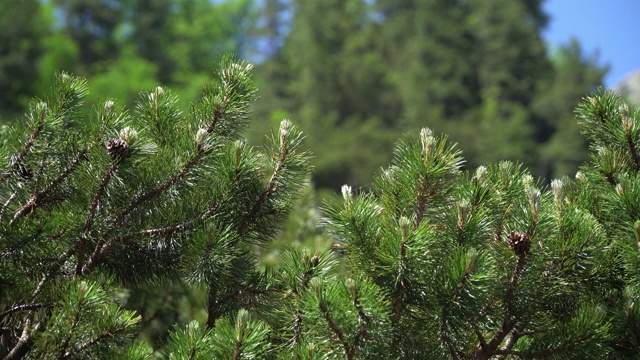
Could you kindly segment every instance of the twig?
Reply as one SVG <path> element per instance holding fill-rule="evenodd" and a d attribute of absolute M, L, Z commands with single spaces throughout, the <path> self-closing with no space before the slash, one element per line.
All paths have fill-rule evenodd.
<path fill-rule="evenodd" d="M 31 197 L 31 199 L 16 212 L 9 224 L 10 225 L 23 216 L 33 212 L 47 197 L 53 188 L 54 188 L 67 178 L 81 162 L 87 160 L 86 155 L 88 151 L 88 148 L 84 148 L 81 152 L 80 151 L 58 177 L 45 186 L 45 188 Z"/>
<path fill-rule="evenodd" d="M 632 156 L 634 163 L 636 167 L 636 171 L 640 171 L 640 161 L 635 143 L 629 134 L 626 135 L 626 140 L 629 147 L 629 150 Z"/>
<path fill-rule="evenodd" d="M 333 318 L 326 304 L 322 301 L 317 305 L 323 315 L 332 332 L 337 336 L 342 345 L 346 355 L 347 355 L 347 359 L 352 359 L 354 354 L 350 354 L 350 347 L 348 343 L 345 338 L 343 331 L 338 327 Z"/>
<path fill-rule="evenodd" d="M 96 210 L 99 204 L 99 202 L 103 194 L 115 171 L 117 170 L 119 162 L 115 160 L 108 168 L 103 176 L 90 204 L 87 216 L 84 223 L 83 232 L 79 240 L 77 248 L 77 257 L 76 276 L 81 274 L 85 256 L 87 239 L 92 226 Z"/>
<path fill-rule="evenodd" d="M 91 270 L 96 266 L 98 261 L 109 252 L 121 237 L 116 237 L 106 241 L 108 235 L 122 219 L 136 209 L 142 204 L 159 196 L 181 179 L 188 174 L 188 173 L 209 151 L 203 148 L 196 153 L 193 158 L 184 164 L 181 169 L 160 185 L 144 194 L 137 197 L 111 221 L 107 229 L 103 234 L 102 238 L 96 246 L 94 251 L 88 260 L 84 265 L 81 272 L 83 274 Z"/>
<path fill-rule="evenodd" d="M 486 346 L 474 354 L 474 359 L 488 359 L 494 355 L 498 355 L 498 347 L 511 332 L 513 331 L 516 324 L 517 315 L 514 310 L 513 305 L 515 298 L 515 291 L 522 273 L 526 260 L 526 254 L 519 255 L 510 281 L 505 300 L 506 309 L 501 327 Z"/>
<path fill-rule="evenodd" d="M 31 303 L 33 304 L 28 304 L 18 305 L 4 311 L 4 312 L 0 313 L 0 319 L 1 319 L 12 313 L 21 311 L 32 310 L 47 306 L 46 304 L 40 303 Z"/>
<path fill-rule="evenodd" d="M 33 314 L 28 314 L 25 318 L 24 323 L 23 330 L 19 339 L 15 346 L 11 350 L 6 356 L 3 360 L 15 360 L 22 359 L 30 349 L 32 345 L 32 335 L 31 330 L 33 319 Z"/>
<path fill-rule="evenodd" d="M 36 127 L 23 147 L 22 151 L 14 158 L 7 168 L 7 173 L 3 175 L 0 175 L 0 181 L 3 181 L 7 179 L 9 175 L 11 170 L 17 166 L 23 161 L 27 154 L 30 150 L 34 143 L 41 133 L 44 126 L 44 120 L 46 116 L 47 112 L 42 109 Z"/>
<path fill-rule="evenodd" d="M 2 221 L 3 215 L 10 204 L 17 196 L 17 192 L 15 192 L 11 194 L 0 210 L 0 224 Z"/>

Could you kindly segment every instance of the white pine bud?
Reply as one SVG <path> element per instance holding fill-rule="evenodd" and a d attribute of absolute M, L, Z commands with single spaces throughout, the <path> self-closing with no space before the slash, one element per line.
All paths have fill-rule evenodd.
<path fill-rule="evenodd" d="M 343 198 L 345 202 L 345 208 L 350 211 L 352 206 L 352 190 L 351 186 L 344 184 L 341 189 Z"/>
<path fill-rule="evenodd" d="M 202 147 L 206 138 L 208 134 L 207 130 L 203 128 L 199 128 L 199 130 L 197 131 L 195 139 L 198 150 L 202 149 Z"/>
<path fill-rule="evenodd" d="M 423 150 L 423 154 L 425 155 L 425 158 L 432 153 L 434 144 L 435 142 L 435 138 L 431 129 L 427 128 L 423 128 L 420 133 L 421 142 Z"/>
<path fill-rule="evenodd" d="M 551 181 L 551 187 L 553 191 L 554 197 L 554 199 L 557 205 L 560 206 L 562 205 L 563 195 L 563 186 L 564 186 L 563 182 L 559 179 L 555 179 Z"/>
<path fill-rule="evenodd" d="M 120 131 L 119 135 L 120 139 L 124 140 L 129 146 L 133 145 L 137 138 L 138 132 L 131 128 L 132 127 L 127 126 Z"/>

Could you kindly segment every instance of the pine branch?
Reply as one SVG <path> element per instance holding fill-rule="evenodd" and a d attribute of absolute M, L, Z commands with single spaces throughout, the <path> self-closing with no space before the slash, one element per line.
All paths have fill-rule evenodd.
<path fill-rule="evenodd" d="M 180 170 L 175 173 L 162 184 L 144 194 L 137 197 L 111 221 L 107 229 L 104 233 L 101 239 L 96 246 L 94 251 L 87 262 L 83 266 L 81 273 L 85 274 L 93 269 L 104 256 L 106 256 L 118 241 L 121 237 L 114 237 L 107 241 L 106 238 L 108 235 L 122 220 L 125 217 L 144 203 L 149 201 L 161 195 L 181 179 L 185 177 L 200 161 L 206 155 L 210 153 L 210 150 L 206 148 L 201 148 L 193 157 L 182 166 Z"/>
<path fill-rule="evenodd" d="M 24 145 L 22 150 L 12 161 L 7 168 L 7 172 L 3 175 L 0 175 L 0 182 L 4 181 L 9 177 L 11 170 L 20 165 L 30 150 L 37 139 L 40 135 L 44 126 L 44 120 L 46 116 L 47 112 L 44 108 L 40 113 L 37 123 L 36 127 Z"/>
<path fill-rule="evenodd" d="M 632 156 L 632 158 L 636 167 L 636 171 L 640 171 L 640 159 L 638 155 L 638 152 L 635 143 L 629 134 L 628 133 L 625 137 L 627 142 L 628 147 L 629 145 L 629 150 Z"/>
<path fill-rule="evenodd" d="M 11 203 L 17 196 L 17 192 L 15 192 L 11 194 L 7 200 L 0 209 L 0 224 L 2 223 L 2 219 L 6 211 L 6 210 Z"/>
<path fill-rule="evenodd" d="M 14 214 L 13 218 L 8 225 L 11 225 L 20 218 L 31 213 L 36 210 L 37 207 L 47 202 L 48 197 L 50 192 L 69 176 L 81 162 L 88 160 L 86 156 L 88 152 L 88 148 L 84 148 L 81 152 L 80 151 L 58 177 L 45 186 L 45 188 L 36 194 Z"/>
<path fill-rule="evenodd" d="M 225 304 L 239 303 L 249 298 L 261 295 L 267 295 L 269 292 L 256 287 L 253 283 L 249 283 L 241 288 L 234 291 L 220 299 L 217 299 L 217 289 L 212 292 L 211 290 L 215 286 L 210 285 L 208 300 L 208 310 L 207 327 L 211 329 L 215 326 L 215 322 L 223 315 L 221 307 L 218 305 Z"/>
<path fill-rule="evenodd" d="M 353 344 L 350 348 L 348 355 L 349 358 L 353 358 L 358 345 L 362 339 L 367 337 L 368 333 L 366 325 L 371 322 L 371 316 L 367 315 L 363 308 L 358 295 L 356 291 L 355 292 L 355 287 L 351 286 L 349 290 L 353 289 L 353 304 L 357 311 L 358 317 L 360 321 L 360 327 L 354 338 Z"/>
<path fill-rule="evenodd" d="M 15 346 L 9 352 L 5 357 L 4 360 L 15 360 L 22 359 L 28 352 L 31 348 L 33 344 L 32 333 L 32 326 L 33 318 L 32 314 L 28 314 L 25 318 L 24 323 L 23 330 Z M 34 328 L 39 330 L 41 327 L 39 321 Z"/>
<path fill-rule="evenodd" d="M 458 284 L 453 288 L 450 295 L 451 301 L 447 302 L 443 308 L 440 325 L 440 330 L 442 339 L 448 350 L 451 357 L 458 360 L 461 356 L 461 352 L 456 348 L 453 340 L 448 335 L 448 328 L 446 322 L 450 315 L 450 304 L 461 295 L 463 290 L 466 286 L 473 273 L 472 263 L 469 263 L 469 266 L 460 279 Z M 486 341 L 478 329 L 475 329 L 474 331 L 479 341 L 481 349 L 486 349 L 487 347 Z"/>
<path fill-rule="evenodd" d="M 492 356 L 497 354 L 496 352 L 499 346 L 514 328 L 516 326 L 517 316 L 516 312 L 514 310 L 513 305 L 515 298 L 515 292 L 525 264 L 526 262 L 526 253 L 521 253 L 518 257 L 509 285 L 505 299 L 505 312 L 502 324 L 499 330 L 492 338 L 485 348 L 480 351 L 476 351 L 473 358 L 480 359 L 488 359 Z"/>
<path fill-rule="evenodd" d="M 4 312 L 0 313 L 0 320 L 9 315 L 15 312 L 24 311 L 34 310 L 37 309 L 47 306 L 46 304 L 40 303 L 31 303 L 33 304 L 28 304 L 18 305 L 4 311 Z"/>
<path fill-rule="evenodd" d="M 243 342 L 241 338 L 239 337 L 236 338 L 234 353 L 234 360 L 240 360 L 242 357 L 243 353 L 242 348 Z"/>
<path fill-rule="evenodd" d="M 276 180 L 281 172 L 285 169 L 286 165 L 285 163 L 287 159 L 288 151 L 285 147 L 281 147 L 281 158 L 279 159 L 265 188 L 254 204 L 247 217 L 245 222 L 240 226 L 238 232 L 240 235 L 244 235 L 251 224 L 255 222 L 256 217 L 270 196 L 274 195 L 278 190 L 276 184 Z"/>
<path fill-rule="evenodd" d="M 438 190 L 434 187 L 427 194 L 427 184 L 426 175 L 421 175 L 418 186 L 419 192 L 417 196 L 417 203 L 416 208 L 414 214 L 414 229 L 416 229 L 422 221 L 426 210 L 426 206 L 429 200 L 437 194 Z"/>
<path fill-rule="evenodd" d="M 398 263 L 398 273 L 393 294 L 392 305 L 391 323 L 393 330 L 393 336 L 391 346 L 392 354 L 396 353 L 398 345 L 400 341 L 399 324 L 405 308 L 405 300 L 406 288 L 404 276 L 404 270 L 406 267 L 408 262 L 407 253 L 407 242 L 409 235 L 409 228 L 410 220 L 401 217 L 400 224 L 402 235 L 402 240 L 400 244 Z"/>
<path fill-rule="evenodd" d="M 23 331 L 18 341 L 14 347 L 5 358 L 4 360 L 22 359 L 31 348 L 33 341 L 32 339 L 33 335 L 32 330 L 41 330 L 45 327 L 41 321 L 36 322 L 35 326 L 32 326 L 33 317 L 33 313 L 28 313 L 25 317 Z M 42 290 L 47 281 L 56 273 L 62 265 L 72 254 L 72 250 L 68 249 L 64 254 L 60 256 L 58 260 L 50 270 L 44 275 L 29 299 L 30 302 L 33 302 L 37 296 Z"/>
<path fill-rule="evenodd" d="M 54 275 L 55 276 L 62 266 L 69 258 L 73 253 L 73 249 L 69 248 L 66 252 L 61 255 L 49 270 L 48 272 L 43 275 L 40 281 L 33 292 L 29 300 L 29 301 L 33 302 L 42 290 L 47 281 L 51 279 Z M 60 236 L 66 232 L 66 229 L 64 229 L 59 232 Z"/>
<path fill-rule="evenodd" d="M 84 264 L 87 238 L 92 227 L 96 209 L 98 208 L 99 202 L 105 190 L 113 175 L 117 169 L 120 162 L 115 160 L 108 168 L 103 176 L 101 181 L 93 196 L 83 228 L 83 232 L 78 243 L 76 254 L 77 254 L 77 258 L 76 275 L 80 275 Z"/>
<path fill-rule="evenodd" d="M 123 325 L 115 329 L 111 329 L 103 331 L 102 333 L 77 347 L 69 350 L 64 353 L 64 359 L 69 358 L 71 355 L 80 353 L 87 348 L 105 339 L 112 337 L 117 334 L 126 330 L 126 326 Z"/>
<path fill-rule="evenodd" d="M 348 343 L 345 338 L 343 331 L 338 327 L 333 318 L 327 306 L 324 301 L 320 301 L 318 305 L 319 310 L 323 315 L 329 327 L 339 340 L 343 347 L 346 356 L 347 354 L 347 359 L 353 359 L 353 354 L 350 354 L 350 347 Z"/>
<path fill-rule="evenodd" d="M 64 359 L 68 356 L 66 355 L 69 344 L 74 333 L 77 328 L 80 321 L 80 310 L 81 304 L 78 304 L 77 312 L 73 315 L 71 329 L 70 327 L 69 332 L 63 341 L 59 352 L 58 353 L 58 359 Z"/>

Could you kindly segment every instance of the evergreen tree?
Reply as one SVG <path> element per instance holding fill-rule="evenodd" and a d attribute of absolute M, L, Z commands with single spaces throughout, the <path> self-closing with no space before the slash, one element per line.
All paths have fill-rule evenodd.
<path fill-rule="evenodd" d="M 490 0 L 478 2 L 430 0 L 408 1 L 368 1 L 355 0 L 339 2 L 293 2 L 284 12 L 292 16 L 282 47 L 259 68 L 258 77 L 266 89 L 262 100 L 257 103 L 256 112 L 265 116 L 284 114 L 301 120 L 301 127 L 310 135 L 309 144 L 319 156 L 314 180 L 319 187 L 339 188 L 341 182 L 348 181 L 357 187 L 369 185 L 372 180 L 370 174 L 389 160 L 391 141 L 401 133 L 426 126 L 449 135 L 461 145 L 470 168 L 501 159 L 523 162 L 537 176 L 572 173 L 587 156 L 586 148 L 579 137 L 571 113 L 579 99 L 567 96 L 551 98 L 556 86 L 583 94 L 602 84 L 602 75 L 606 70 L 592 58 L 582 57 L 570 72 L 586 74 L 584 77 L 563 75 L 561 62 L 550 57 L 540 34 L 548 20 L 539 0 L 522 0 L 514 1 Z M 336 147 L 352 154 L 348 158 L 334 156 Z M 564 144 L 562 153 L 557 150 L 558 141 Z"/>
<path fill-rule="evenodd" d="M 0 116 L 7 111 L 13 112 L 18 111 L 27 103 L 29 98 L 34 95 L 38 70 L 38 59 L 42 55 L 41 40 L 47 29 L 42 15 L 40 2 L 36 0 L 7 0 L 0 4 L 0 55 L 0 102 Z"/>
<path fill-rule="evenodd" d="M 578 41 L 574 39 L 567 45 L 560 48 L 552 55 L 553 71 L 545 75 L 540 86 L 545 91 L 540 91 L 532 102 L 533 115 L 537 127 L 535 137 L 536 141 L 543 144 L 538 151 L 539 156 L 535 164 L 536 172 L 548 178 L 574 173 L 581 164 L 588 159 L 587 143 L 580 133 L 578 125 L 573 119 L 573 111 L 586 91 L 592 91 L 596 89 L 596 85 L 602 85 L 602 81 L 609 67 L 600 67 L 597 53 L 585 55 Z M 574 151 L 580 149 L 585 149 L 585 151 Z"/>
<path fill-rule="evenodd" d="M 7 358 L 122 358 L 425 359 L 547 358 L 552 359 L 632 359 L 640 356 L 640 261 L 640 153 L 640 110 L 628 105 L 613 92 L 596 92 L 585 98 L 576 111 L 580 127 L 591 143 L 592 155 L 572 180 L 567 176 L 544 185 L 518 164 L 506 160 L 463 172 L 464 160 L 456 146 L 427 128 L 398 142 L 391 165 L 379 173 L 370 192 L 342 186 L 342 197 L 329 200 L 324 209 L 326 227 L 336 240 L 332 250 L 317 251 L 296 247 L 279 251 L 277 270 L 261 269 L 253 250 L 272 242 L 308 178 L 308 153 L 301 150 L 301 134 L 285 119 L 261 154 L 241 139 L 255 91 L 249 80 L 251 65 L 227 59 L 185 117 L 177 109 L 170 91 L 160 86 L 142 94 L 132 116 L 109 100 L 85 114 L 81 105 L 87 82 L 61 72 L 49 97 L 34 102 L 23 127 L 9 127 L 2 135 L 0 186 L 0 353 Z M 145 322 L 153 321 L 157 313 L 123 308 L 123 298 L 138 285 L 149 291 L 147 300 L 182 283 L 195 288 L 183 292 L 202 299 L 204 318 L 192 310 L 158 341 L 134 337 Z"/>
<path fill-rule="evenodd" d="M 249 64 L 224 59 L 214 81 L 202 91 L 188 115 L 181 114 L 170 91 L 159 86 L 142 94 L 132 115 L 109 99 L 87 112 L 81 105 L 86 92 L 86 81 L 64 73 L 58 75 L 52 92 L 46 100 L 34 102 L 23 126 L 10 127 L 3 135 L 0 157 L 4 163 L 0 178 L 0 236 L 2 355 L 11 360 L 26 356 L 66 358 L 137 356 L 148 357 L 150 351 L 136 341 L 126 346 L 141 318 L 132 311 L 123 309 L 116 294 L 136 284 L 164 284 L 179 277 L 206 289 L 207 328 L 212 329 L 217 320 L 243 307 L 252 308 L 267 288 L 267 273 L 260 272 L 250 245 L 266 245 L 283 221 L 308 173 L 307 154 L 299 149 L 301 136 L 288 120 L 283 121 L 262 155 L 240 138 L 247 125 L 248 108 L 256 90 L 251 86 Z"/>
<path fill-rule="evenodd" d="M 80 0 L 53 0 L 62 15 L 65 34 L 73 39 L 78 44 L 80 64 L 83 68 L 77 69 L 86 75 L 92 71 L 91 67 L 98 62 L 115 59 L 119 53 L 118 41 L 116 32 L 123 19 L 125 7 L 123 1 L 103 0 L 96 1 Z"/>

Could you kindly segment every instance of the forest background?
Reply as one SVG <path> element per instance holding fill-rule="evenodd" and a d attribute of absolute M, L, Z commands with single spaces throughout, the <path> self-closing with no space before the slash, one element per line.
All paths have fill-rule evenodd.
<path fill-rule="evenodd" d="M 583 96 L 601 86 L 608 66 L 600 64 L 597 54 L 586 54 L 577 39 L 551 50 L 540 35 L 549 21 L 541 0 L 511 0 L 456 1 L 440 0 L 337 0 L 315 1 L 293 0 L 140 0 L 4 0 L 0 4 L 0 124 L 19 120 L 33 95 L 46 93 L 57 69 L 87 77 L 92 89 L 87 102 L 97 102 L 109 98 L 132 105 L 139 91 L 166 84 L 180 96 L 182 111 L 188 111 L 189 103 L 210 78 L 212 67 L 221 54 L 231 52 L 256 64 L 255 79 L 261 97 L 253 109 L 255 122 L 248 136 L 251 144 L 261 145 L 264 135 L 284 118 L 290 118 L 307 136 L 306 144 L 315 153 L 313 182 L 318 189 L 335 191 L 346 182 L 357 188 L 370 185 L 373 173 L 390 161 L 394 141 L 402 134 L 425 126 L 446 134 L 463 149 L 467 168 L 498 160 L 513 160 L 523 163 L 534 175 L 550 179 L 572 174 L 587 158 L 587 146 L 573 118 L 573 110 Z"/>

